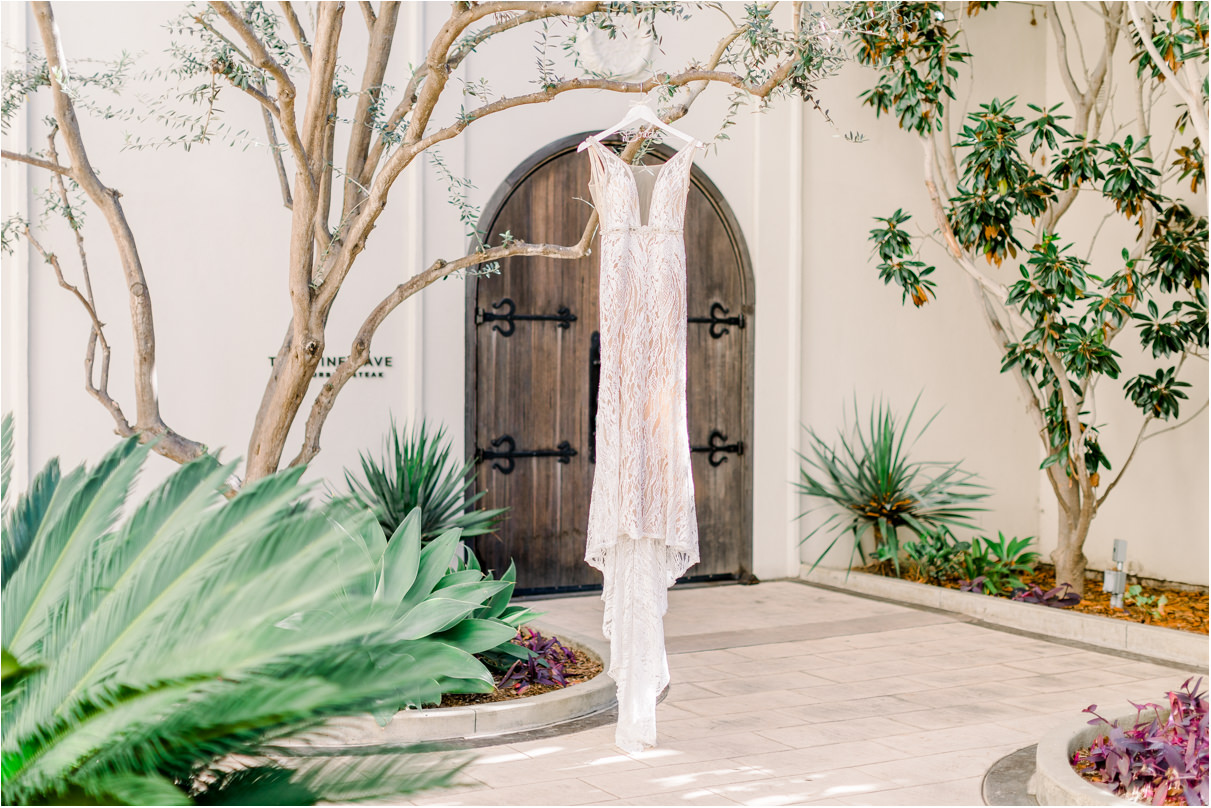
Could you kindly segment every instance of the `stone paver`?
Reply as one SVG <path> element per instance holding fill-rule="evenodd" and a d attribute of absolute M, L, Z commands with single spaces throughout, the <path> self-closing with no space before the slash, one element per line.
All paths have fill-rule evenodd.
<path fill-rule="evenodd" d="M 666 632 L 673 685 L 657 711 L 661 745 L 630 756 L 613 747 L 613 726 L 601 726 L 567 735 L 476 749 L 457 789 L 424 793 L 413 800 L 417 805 L 915 805 L 980 804 L 982 774 L 1001 757 L 1036 741 L 1051 725 L 1071 719 L 1092 702 L 1116 714 L 1130 708 L 1125 699 L 1158 700 L 1196 672 L 975 624 L 964 617 L 893 604 L 790 581 L 775 581 L 752 586 L 727 585 L 672 590 Z M 601 600 L 594 595 L 534 601 L 546 626 L 600 638 Z"/>

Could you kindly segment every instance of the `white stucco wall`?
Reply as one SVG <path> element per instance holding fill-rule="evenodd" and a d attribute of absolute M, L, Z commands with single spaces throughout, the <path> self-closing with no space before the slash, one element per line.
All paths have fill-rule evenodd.
<path fill-rule="evenodd" d="M 945 410 L 918 445 L 922 458 L 963 461 L 994 489 L 984 528 L 1047 539 L 1055 533 L 1037 464 L 1042 459 L 1012 378 L 998 374 L 997 352 L 961 278 L 932 247 L 928 258 L 938 263 L 939 299 L 922 310 L 901 306 L 897 292 L 880 284 L 868 258 L 871 218 L 904 207 L 925 215 L 918 144 L 858 104 L 862 69 L 853 66 L 819 91 L 840 131 L 862 130 L 869 142 L 848 144 L 814 112 L 785 102 L 760 116 L 744 112 L 719 150 L 698 160 L 732 206 L 752 253 L 755 277 L 754 572 L 763 579 L 796 574 L 806 524 L 793 519 L 804 507 L 792 490 L 804 422 L 831 434 L 855 393 L 863 409 L 880 392 L 903 413 L 920 391 L 919 425 L 944 405 Z M 159 388 L 164 419 L 181 433 L 242 457 L 268 371 L 289 319 L 284 267 L 289 219 L 265 150 L 210 144 L 192 150 L 122 151 L 126 122 L 87 120 L 85 132 L 93 160 L 106 182 L 121 190 L 152 289 L 159 336 Z M 4 260 L 3 407 L 17 412 L 19 431 L 18 478 L 58 454 L 67 465 L 97 458 L 114 440 L 108 415 L 83 392 L 80 375 L 87 327 L 83 314 L 40 262 L 20 251 Z M 395 311 L 376 337 L 371 353 L 394 358 L 384 378 L 352 380 L 330 417 L 311 477 L 336 480 L 361 449 L 378 449 L 390 414 L 406 422 L 420 414 L 445 424 L 461 454 L 464 393 L 464 284 L 446 279 Z M 1163 529 L 1170 538 L 1149 553 L 1144 573 L 1206 583 L 1206 417 L 1200 425 L 1153 440 L 1102 516 L 1090 553 L 1096 567 L 1108 540 Z M 328 356 L 342 355 L 365 313 L 397 283 L 435 260 L 463 255 L 468 240 L 442 182 L 428 169 L 404 175 L 329 320 Z M 572 93 L 549 104 L 512 110 L 478 122 L 439 150 L 452 171 L 475 183 L 468 200 L 481 207 L 515 165 L 556 138 L 614 125 L 630 102 L 609 94 Z M 163 63 L 164 23 L 182 7 L 174 3 L 98 3 L 56 5 L 66 51 L 75 58 L 144 52 L 139 65 Z M 1054 97 L 1045 31 L 1022 9 L 996 14 L 996 29 L 980 20 L 969 43 L 982 60 L 1015 64 L 1014 70 L 981 71 L 976 96 Z M 94 283 L 114 352 L 111 391 L 130 408 L 129 329 L 116 255 L 101 218 L 92 212 L 86 226 Z M 485 46 L 465 62 L 466 78 L 489 77 L 495 93 L 531 88 L 532 38 L 514 31 Z M 407 3 L 401 12 L 395 62 L 386 82 L 402 89 L 407 65 L 449 12 L 445 3 Z M 724 21 L 705 12 L 666 32 L 657 67 L 677 65 L 721 33 Z M 706 139 L 713 134 L 727 105 L 724 91 L 712 89 L 677 126 Z M 4 165 L 5 212 L 48 184 L 43 172 Z M 259 112 L 234 90 L 225 90 L 220 105 L 234 128 L 263 133 Z M 361 80 L 357 53 L 366 31 L 353 8 L 346 12 L 343 52 L 350 56 L 350 84 Z M 49 109 L 44 93 L 5 140 L 6 148 L 38 147 L 21 141 Z M 22 4 L 4 4 L 4 39 L 12 44 L 33 27 Z M 54 224 L 45 238 L 75 271 L 70 235 Z M 156 457 L 143 484 L 167 474 L 173 464 Z M 457 112 L 457 96 L 440 107 L 436 119 L 448 120 Z M 305 411 L 288 445 L 287 459 L 297 450 Z M 1162 517 L 1137 503 L 1164 505 Z"/>

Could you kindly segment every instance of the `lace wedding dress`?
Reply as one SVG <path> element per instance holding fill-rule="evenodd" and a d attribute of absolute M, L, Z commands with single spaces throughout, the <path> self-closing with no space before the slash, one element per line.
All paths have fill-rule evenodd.
<path fill-rule="evenodd" d="M 590 138 L 591 194 L 600 219 L 600 311 L 601 359 L 596 430 L 596 464 L 589 515 L 586 561 L 604 574 L 604 634 L 611 642 L 610 676 L 617 682 L 619 713 L 615 744 L 627 752 L 656 745 L 655 701 L 669 681 L 662 620 L 667 608 L 667 588 L 699 559 L 686 404 L 686 271 L 683 228 L 695 142 L 658 167 L 631 166 L 597 141 Z"/>

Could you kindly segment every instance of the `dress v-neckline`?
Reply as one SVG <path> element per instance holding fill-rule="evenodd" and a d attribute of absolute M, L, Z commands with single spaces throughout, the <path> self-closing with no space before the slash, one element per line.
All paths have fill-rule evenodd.
<path fill-rule="evenodd" d="M 651 225 L 651 215 L 656 206 L 656 194 L 660 187 L 660 183 L 666 169 L 685 152 L 691 152 L 696 147 L 693 143 L 681 149 L 659 166 L 636 166 L 627 163 L 610 149 L 595 139 L 590 139 L 590 141 L 615 160 L 617 164 L 623 167 L 628 178 L 636 223 L 638 229 L 649 229 Z M 648 209 L 648 221 L 644 222 L 641 214 L 638 182 L 635 176 L 634 168 L 656 168 L 656 175 L 654 179 Z"/>

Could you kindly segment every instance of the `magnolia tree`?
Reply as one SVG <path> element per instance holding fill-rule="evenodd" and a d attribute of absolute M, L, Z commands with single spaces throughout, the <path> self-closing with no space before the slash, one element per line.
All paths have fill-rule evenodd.
<path fill-rule="evenodd" d="M 307 405 L 312 376 L 329 347 L 328 319 L 335 300 L 353 272 L 402 175 L 419 170 L 425 154 L 504 110 L 547 103 L 567 93 L 651 94 L 668 122 L 683 116 L 708 86 L 717 85 L 732 95 L 731 115 L 748 98 L 763 106 L 781 96 L 815 103 L 816 81 L 836 70 L 841 60 L 835 9 L 819 10 L 795 2 L 779 28 L 768 5 L 721 7 L 716 4 L 557 2 L 456 2 L 399 93 L 383 83 L 398 39 L 414 34 L 398 29 L 400 2 L 280 4 L 214 2 L 192 7 L 169 27 L 174 63 L 168 73 L 188 83 L 194 107 L 174 113 L 191 134 L 176 143 L 206 141 L 219 123 L 218 92 L 236 91 L 261 110 L 284 204 L 292 211 L 286 266 L 291 313 L 248 440 L 245 482 L 266 476 L 282 466 L 308 463 L 319 451 L 325 421 L 346 384 L 368 360 L 376 330 L 403 301 L 451 273 L 482 272 L 509 256 L 581 257 L 586 254 L 598 221 L 594 213 L 577 244 L 531 244 L 510 235 L 481 239 L 474 252 L 447 258 L 431 256 L 369 310 L 336 368 Z M 6 128 L 29 95 L 48 92 L 54 102 L 44 138 L 31 153 L 2 152 L 5 161 L 20 161 L 48 171 L 53 187 L 46 206 L 66 218 L 77 238 L 71 267 L 21 217 L 5 222 L 5 241 L 26 236 L 92 324 L 86 347 L 85 389 L 111 413 L 118 434 L 155 441 L 155 451 L 182 463 L 207 451 L 202 437 L 178 434 L 161 417 L 153 370 L 158 359 L 152 292 L 141 262 L 138 237 L 123 212 L 122 193 L 101 180 L 106 155 L 90 152 L 76 116 L 99 109 L 88 101 L 90 89 L 119 89 L 132 68 L 125 61 L 101 73 L 78 68 L 64 51 L 50 2 L 31 3 L 42 48 L 4 76 L 4 120 Z M 680 26 L 689 12 L 719 15 L 728 32 L 676 72 L 658 72 L 641 81 L 625 81 L 584 68 L 575 57 L 577 32 L 597 28 L 614 37 L 624 21 L 656 38 L 658 26 Z M 87 203 L 102 214 L 117 248 L 133 334 L 134 391 L 129 402 L 108 389 L 110 349 L 105 332 L 107 314 L 96 309 L 80 218 Z M 565 76 L 551 60 L 539 59 L 530 92 L 496 95 L 487 84 L 458 76 L 469 53 L 511 29 L 531 29 L 544 46 L 555 38 L 572 57 Z M 342 30 L 349 24 L 366 26 L 365 52 L 342 45 Z M 303 409 L 307 409 L 303 444 L 288 455 L 287 435 Z M 465 101 L 456 117 L 442 118 L 434 112 L 447 94 Z M 346 62 L 361 66 L 359 87 L 346 82 Z M 622 153 L 626 160 L 638 155 L 645 142 L 637 136 Z M 730 119 L 719 121 L 721 140 Z"/>
<path fill-rule="evenodd" d="M 1015 378 L 1046 455 L 1042 468 L 1058 506 L 1057 578 L 1082 591 L 1087 564 L 1082 547 L 1101 505 L 1124 477 L 1142 443 L 1180 425 L 1191 364 L 1204 373 L 1207 359 L 1207 216 L 1180 198 L 1205 186 L 1204 149 L 1207 137 L 1207 3 L 1099 3 L 1075 9 L 1069 4 L 1048 4 L 1040 9 L 1050 32 L 1067 101 L 1049 106 L 1041 99 L 985 99 L 960 121 L 951 111 L 960 64 L 975 72 L 988 67 L 960 47 L 965 15 L 988 11 L 996 3 L 937 4 L 853 5 L 854 24 L 867 29 L 855 39 L 857 60 L 874 68 L 873 85 L 862 97 L 865 103 L 919 137 L 930 237 L 942 243 L 948 260 L 970 280 L 972 303 L 982 312 L 1000 351 L 1002 370 Z M 921 261 L 906 211 L 897 210 L 870 231 L 882 280 L 902 287 L 903 299 L 920 308 L 935 296 L 934 268 Z M 1120 381 L 1121 390 L 1139 411 L 1136 437 L 1123 456 L 1111 459 L 1100 446 L 1097 393 L 1110 394 L 1121 372 L 1119 348 L 1155 368 Z M 1102 207 L 1101 225 L 1082 229 L 1066 215 L 1077 204 Z M 1207 409 L 1204 401 L 1185 422 Z M 998 61 L 995 70 L 1013 69 Z"/>

